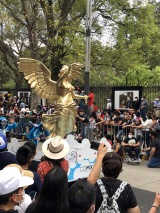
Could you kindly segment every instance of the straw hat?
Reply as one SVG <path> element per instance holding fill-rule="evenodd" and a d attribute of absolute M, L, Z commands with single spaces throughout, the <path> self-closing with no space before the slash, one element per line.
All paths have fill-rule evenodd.
<path fill-rule="evenodd" d="M 63 139 L 59 136 L 54 136 L 56 137 L 48 139 L 43 143 L 42 148 L 42 150 L 45 156 L 51 159 L 61 159 L 63 158 L 68 154 L 69 150 L 69 144 Z"/>
<path fill-rule="evenodd" d="M 24 176 L 29 177 L 33 179 L 34 177 L 33 171 L 32 173 L 31 171 L 22 169 L 22 167 L 20 165 L 16 164 L 10 164 L 5 167 L 6 168 L 11 167 L 15 167 L 19 169 L 20 173 Z"/>

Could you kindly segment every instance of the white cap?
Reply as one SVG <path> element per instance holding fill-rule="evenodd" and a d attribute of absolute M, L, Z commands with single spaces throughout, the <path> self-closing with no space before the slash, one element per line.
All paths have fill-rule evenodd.
<path fill-rule="evenodd" d="M 25 176 L 23 176 L 20 172 L 18 168 L 14 167 L 7 167 L 0 171 L 0 195 L 4 195 L 15 191 L 17 189 L 21 187 L 23 187 L 31 185 L 34 183 L 33 179 L 29 177 Z"/>
<path fill-rule="evenodd" d="M 105 100 L 110 101 L 112 100 L 108 98 Z"/>

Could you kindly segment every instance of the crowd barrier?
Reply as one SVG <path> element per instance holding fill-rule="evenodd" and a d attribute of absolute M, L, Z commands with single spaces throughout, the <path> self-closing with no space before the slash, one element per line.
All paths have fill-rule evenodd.
<path fill-rule="evenodd" d="M 88 138 L 91 143 L 91 141 L 95 141 L 99 142 L 102 137 L 108 137 L 113 142 L 115 137 L 120 137 L 122 140 L 127 137 L 128 134 L 131 129 L 134 133 L 134 135 L 140 142 L 145 147 L 149 145 L 149 141 L 150 141 L 149 135 L 150 129 L 141 129 L 130 127 L 122 128 L 122 126 L 118 125 L 109 125 L 103 124 L 95 125 L 83 124 L 82 122 L 76 121 L 77 130 L 78 131 L 71 133 L 75 135 L 75 139 L 79 141 L 83 139 L 84 138 Z M 34 124 L 38 122 L 37 118 L 33 117 L 15 117 L 15 121 L 17 124 L 17 128 L 11 131 L 17 135 L 27 135 L 32 128 Z M 160 139 L 160 130 L 155 130 L 157 133 L 158 138 Z"/>
<path fill-rule="evenodd" d="M 143 147 L 148 147 L 150 143 L 150 137 L 149 132 L 150 134 L 151 129 L 147 129 L 143 128 L 142 129 L 134 127 L 130 127 L 122 128 L 122 126 L 118 125 L 108 125 L 102 124 L 94 126 L 91 127 L 88 123 L 87 128 L 87 138 L 91 141 L 95 141 L 99 142 L 102 137 L 106 137 L 112 141 L 113 142 L 115 137 L 118 137 L 122 139 L 120 140 L 124 140 L 128 135 L 129 131 L 135 132 L 134 133 L 134 137 L 136 137 L 138 141 L 139 141 L 142 146 L 143 143 Z M 77 123 L 77 128 L 76 139 L 78 140 L 80 140 L 84 137 L 81 135 L 81 131 L 84 127 L 82 123 L 78 122 Z M 156 131 L 158 139 L 160 139 L 160 130 L 153 130 L 152 128 L 152 131 Z M 86 124 L 85 127 L 86 129 Z"/>

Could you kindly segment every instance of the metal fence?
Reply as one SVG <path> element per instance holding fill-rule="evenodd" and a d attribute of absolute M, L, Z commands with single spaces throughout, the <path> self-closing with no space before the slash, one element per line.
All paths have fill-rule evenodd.
<path fill-rule="evenodd" d="M 106 107 L 106 98 L 108 98 L 112 99 L 113 95 L 112 93 L 112 89 L 114 86 L 118 87 L 117 86 L 125 88 L 127 86 L 125 85 L 98 85 L 99 84 L 95 85 L 91 85 L 91 87 L 90 87 L 93 91 L 95 95 L 95 101 L 98 107 L 102 109 Z M 157 97 L 160 96 L 160 84 L 156 84 L 158 85 L 139 85 L 138 86 L 142 86 L 142 95 L 146 96 L 146 99 L 151 103 L 152 100 Z M 30 88 L 24 89 L 12 89 L 4 88 L 0 90 L 0 94 L 2 92 L 7 92 L 13 95 L 17 95 L 21 93 L 22 93 L 22 95 L 24 90 L 24 93 L 29 92 L 30 92 Z M 128 86 L 136 86 L 138 85 L 127 85 Z M 83 90 L 85 88 L 81 87 L 79 87 Z M 150 110 L 152 109 L 150 103 Z"/>
<path fill-rule="evenodd" d="M 121 125 L 112 125 L 100 124 L 92 127 L 88 124 L 84 124 L 78 121 L 76 122 L 77 130 L 77 131 L 72 133 L 77 141 L 81 142 L 83 138 L 88 138 L 90 142 L 92 141 L 99 142 L 101 138 L 105 137 L 113 142 L 115 137 L 119 137 L 122 141 L 127 137 L 130 130 L 134 131 L 134 135 L 143 146 L 144 147 L 148 147 L 150 143 L 149 132 L 151 131 L 148 129 L 141 129 L 142 134 L 140 135 L 137 134 L 136 128 L 130 127 L 124 128 L 123 129 Z M 21 118 L 16 116 L 15 121 L 17 124 L 17 128 L 16 128 L 10 132 L 14 133 L 17 136 L 22 136 L 22 139 L 25 135 L 26 139 L 28 134 L 31 129 L 32 129 L 33 125 L 34 124 L 38 122 L 37 118 L 29 117 L 25 117 Z M 159 138 L 160 140 L 160 130 L 153 130 L 157 132 L 158 139 Z"/>
<path fill-rule="evenodd" d="M 86 125 L 85 123 L 85 127 L 82 123 L 78 122 L 76 123 L 77 127 L 77 131 L 75 134 L 75 139 L 79 141 L 80 141 L 84 138 L 88 138 L 90 142 L 92 141 L 99 142 L 101 138 L 103 138 L 104 137 L 113 142 L 115 137 L 119 137 L 122 141 L 128 136 L 129 131 L 135 132 L 134 133 L 134 135 L 143 147 L 148 147 L 150 143 L 150 140 L 149 133 L 151 130 L 149 129 L 142 128 L 141 130 L 141 134 L 139 134 L 139 129 L 138 127 L 138 132 L 136 127 L 132 128 L 134 127 L 121 128 L 123 127 L 120 125 L 109 125 L 103 124 L 97 125 L 93 128 L 90 127 L 90 125 Z M 156 131 L 158 137 L 160 140 L 160 130 L 152 129 L 153 130 L 152 131 Z M 85 130 L 83 129 L 84 127 L 85 129 Z"/>
<path fill-rule="evenodd" d="M 113 102 L 112 97 L 113 97 L 112 90 L 113 86 L 101 85 L 102 86 L 96 85 L 98 86 L 92 86 L 92 89 L 95 95 L 95 101 L 98 106 L 102 109 L 106 107 L 106 98 L 110 98 Z M 142 86 L 142 95 L 145 96 L 146 96 L 146 98 L 150 103 L 156 98 L 160 96 L 160 84 L 158 85 L 152 85 L 146 86 L 140 85 L 138 86 Z M 152 104 L 150 104 L 150 110 L 152 110 Z M 127 86 L 122 86 L 124 85 L 118 87 L 120 87 L 120 88 L 124 87 L 125 88 Z M 131 85 L 134 86 L 136 85 Z"/>

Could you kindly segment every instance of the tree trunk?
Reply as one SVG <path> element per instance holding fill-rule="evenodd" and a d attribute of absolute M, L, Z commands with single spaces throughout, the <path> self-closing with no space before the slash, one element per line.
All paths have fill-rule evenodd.
<path fill-rule="evenodd" d="M 36 108 L 38 106 L 36 105 L 41 105 L 41 98 L 38 96 L 31 90 L 30 103 L 30 109 L 32 110 Z"/>

